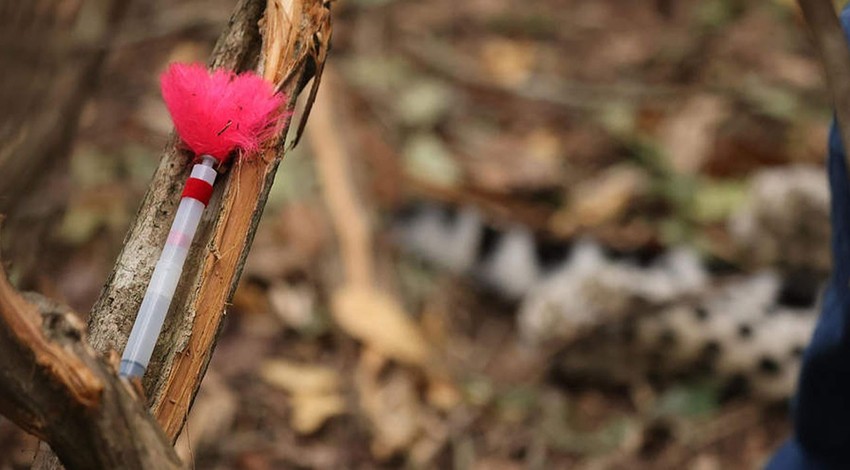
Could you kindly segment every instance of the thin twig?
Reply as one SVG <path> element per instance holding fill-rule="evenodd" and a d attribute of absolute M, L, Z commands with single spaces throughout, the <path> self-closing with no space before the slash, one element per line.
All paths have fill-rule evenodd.
<path fill-rule="evenodd" d="M 352 283 L 369 286 L 373 283 L 372 243 L 370 229 L 363 209 L 351 178 L 351 170 L 348 155 L 336 129 L 335 114 L 332 109 L 333 87 L 328 83 L 315 102 L 311 126 L 306 130 L 312 147 L 324 197 L 339 239 L 341 254 L 346 273 L 345 280 Z"/>
<path fill-rule="evenodd" d="M 804 16 L 820 53 L 825 70 L 830 91 L 832 95 L 840 132 L 845 148 L 850 142 L 850 55 L 845 34 L 837 18 L 832 0 L 798 0 Z M 848 164 L 848 177 L 850 177 L 850 164 Z M 850 158 L 845 151 L 845 158 Z"/>

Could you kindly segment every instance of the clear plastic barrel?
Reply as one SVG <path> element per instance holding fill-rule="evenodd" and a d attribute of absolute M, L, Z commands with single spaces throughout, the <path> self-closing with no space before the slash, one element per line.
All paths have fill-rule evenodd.
<path fill-rule="evenodd" d="M 182 269 L 205 207 L 204 203 L 192 198 L 185 197 L 181 200 L 166 243 L 155 268 L 121 359 L 119 374 L 125 377 L 141 377 L 145 372 L 182 273 Z M 198 178 L 213 184 L 215 180 L 216 173 L 213 167 L 216 161 L 213 157 L 204 156 L 202 162 L 194 166 L 191 177 Z"/>

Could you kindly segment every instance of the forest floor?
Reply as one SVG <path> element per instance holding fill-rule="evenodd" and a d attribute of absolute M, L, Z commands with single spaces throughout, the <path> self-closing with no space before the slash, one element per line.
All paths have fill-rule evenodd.
<path fill-rule="evenodd" d="M 403 257 L 387 237 L 386 215 L 414 196 L 456 204 L 478 203 L 495 216 L 521 222 L 564 239 L 588 233 L 622 249 L 686 243 L 721 256 L 725 221 L 744 195 L 749 175 L 762 168 L 803 163 L 822 165 L 829 108 L 821 70 L 792 1 L 696 0 L 429 0 L 347 0 L 334 3 L 334 36 L 326 87 L 333 92 L 335 135 L 343 143 L 374 240 L 376 283 L 397 298 L 438 358 L 432 364 L 376 353 L 389 343 L 417 342 L 405 328 L 360 337 L 334 322 L 331 294 L 342 282 L 335 221 L 326 210 L 309 138 L 285 157 L 217 349 L 178 449 L 199 468 L 448 468 L 471 469 L 556 468 L 596 469 L 687 468 L 702 469 L 757 468 L 790 431 L 785 406 L 765 404 L 744 396 L 721 400 L 697 378 L 659 390 L 644 384 L 590 384 L 565 381 L 551 374 L 550 354 L 524 354 L 512 309 L 470 283 Z M 98 295 L 172 127 L 158 94 L 156 75 L 170 61 L 205 61 L 232 7 L 231 0 L 137 2 L 111 56 L 96 96 L 85 110 L 71 159 L 69 204 L 44 264 L 40 290 L 86 313 Z M 38 441 L 0 420 L 0 468 L 27 468 Z M 643 190 L 596 192 L 623 165 L 639 168 L 650 183 Z M 376 318 L 365 328 L 391 328 Z"/>

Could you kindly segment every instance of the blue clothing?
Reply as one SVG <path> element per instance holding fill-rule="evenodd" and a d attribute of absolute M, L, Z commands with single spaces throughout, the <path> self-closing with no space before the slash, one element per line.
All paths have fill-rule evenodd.
<path fill-rule="evenodd" d="M 794 424 L 794 435 L 780 448 L 767 465 L 766 470 L 816 469 L 850 469 L 850 186 L 840 134 L 834 121 L 830 130 L 827 164 L 831 194 L 832 258 L 833 272 L 824 295 L 819 319 L 810 344 L 804 353 L 797 394 L 792 405 Z M 841 23 L 850 44 L 850 4 L 840 14 Z"/>

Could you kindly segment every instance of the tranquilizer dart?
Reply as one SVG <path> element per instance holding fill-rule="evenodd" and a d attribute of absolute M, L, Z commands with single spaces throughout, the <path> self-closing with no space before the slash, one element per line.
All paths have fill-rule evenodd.
<path fill-rule="evenodd" d="M 217 172 L 215 168 L 226 161 L 237 150 L 246 155 L 257 151 L 262 142 L 274 135 L 278 129 L 285 97 L 275 92 L 273 86 L 254 73 L 248 72 L 237 75 L 229 71 L 219 70 L 211 72 L 201 65 L 172 64 L 161 77 L 160 82 L 163 97 L 177 132 L 185 146 L 194 153 L 196 163 L 186 184 L 164 248 L 156 265 L 121 360 L 119 374 L 125 377 L 141 377 L 147 367 L 179 280 L 186 258 L 204 209 L 210 198 Z"/>

